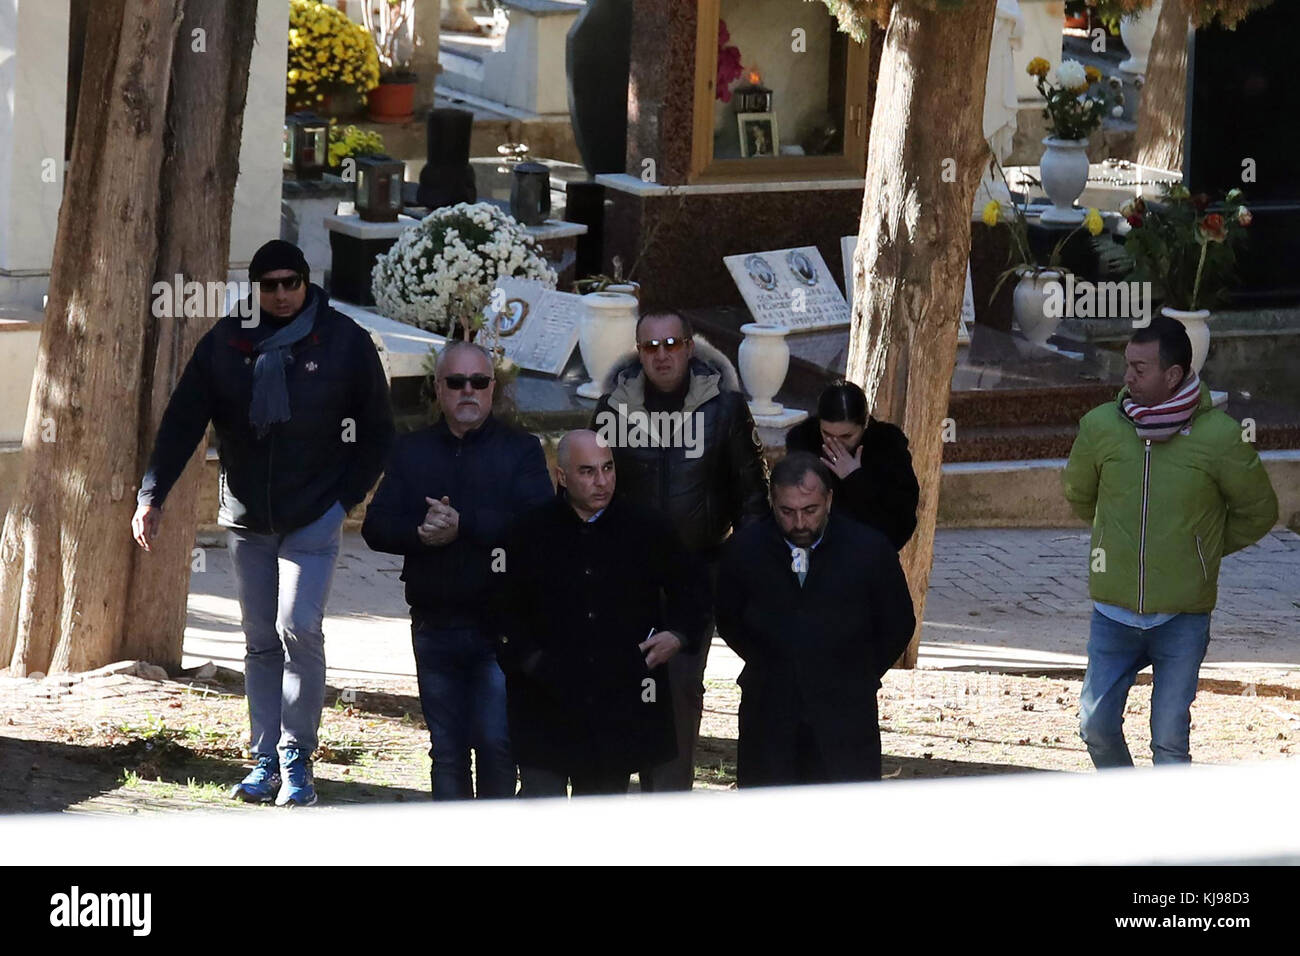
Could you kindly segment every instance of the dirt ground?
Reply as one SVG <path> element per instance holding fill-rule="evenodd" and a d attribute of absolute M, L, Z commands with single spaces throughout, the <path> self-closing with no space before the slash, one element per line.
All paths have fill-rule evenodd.
<path fill-rule="evenodd" d="M 0 812 L 61 811 L 108 813 L 222 808 L 242 812 L 278 812 L 229 800 L 227 793 L 246 771 L 247 714 L 240 673 L 220 669 L 212 679 L 150 679 L 127 672 L 76 678 L 36 680 L 0 678 Z M 1076 732 L 1080 675 L 1033 677 L 917 670 L 890 672 L 880 698 L 885 777 L 895 779 L 1042 771 L 1086 772 L 1092 768 Z M 329 687 L 315 769 L 322 807 L 427 799 L 429 787 L 428 741 L 413 680 L 357 684 L 344 701 Z M 1198 763 L 1224 764 L 1293 758 L 1300 750 L 1300 686 L 1204 684 L 1193 709 L 1192 753 Z M 739 690 L 731 680 L 709 682 L 697 764 L 697 790 L 734 789 Z M 1140 684 L 1130 694 L 1127 725 L 1131 749 L 1139 765 L 1149 763 L 1150 684 Z"/>

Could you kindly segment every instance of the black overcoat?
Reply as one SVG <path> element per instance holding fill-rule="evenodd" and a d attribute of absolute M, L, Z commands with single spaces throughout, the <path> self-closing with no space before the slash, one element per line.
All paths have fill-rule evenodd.
<path fill-rule="evenodd" d="M 708 618 L 708 586 L 697 560 L 685 551 L 667 517 L 616 497 L 594 523 L 581 520 L 563 496 L 518 519 L 507 544 L 499 655 L 506 678 L 511 743 L 518 764 L 566 772 L 632 772 L 673 758 L 676 748 L 666 665 L 648 671 L 638 646 L 652 630 L 672 630 L 684 639 L 686 651 L 699 648 Z"/>
<path fill-rule="evenodd" d="M 771 517 L 736 533 L 724 551 L 717 588 L 716 613 L 718 632 L 746 663 L 738 682 L 742 688 L 738 776 L 741 787 L 809 782 L 800 775 L 799 725 L 808 727 L 829 782 L 877 779 L 880 772 L 880 743 L 876 699 L 881 678 L 909 642 L 915 623 L 909 590 L 895 550 L 880 532 L 832 512 L 820 543 L 810 553 L 807 577 L 802 588 L 792 565 L 791 550 Z"/>

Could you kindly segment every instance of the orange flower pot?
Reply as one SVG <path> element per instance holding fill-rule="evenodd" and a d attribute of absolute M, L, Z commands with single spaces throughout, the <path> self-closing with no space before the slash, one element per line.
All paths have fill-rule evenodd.
<path fill-rule="evenodd" d="M 413 117 L 413 109 L 416 84 L 413 80 L 408 82 L 383 82 L 368 94 L 369 114 L 373 121 L 383 123 L 400 123 L 409 122 Z"/>

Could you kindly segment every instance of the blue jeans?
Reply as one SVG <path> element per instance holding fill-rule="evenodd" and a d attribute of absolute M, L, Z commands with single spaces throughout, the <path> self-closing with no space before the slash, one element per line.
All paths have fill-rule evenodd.
<path fill-rule="evenodd" d="M 294 747 L 309 755 L 315 750 L 325 690 L 326 671 L 322 622 L 340 547 L 342 525 L 347 512 L 338 502 L 315 522 L 285 534 L 262 534 L 233 528 L 228 531 L 228 547 L 233 565 L 246 643 L 245 683 L 250 719 L 252 753 L 267 756 Z"/>
<path fill-rule="evenodd" d="M 476 794 L 471 781 L 470 750 L 474 750 L 478 798 L 515 796 L 516 770 L 510 748 L 507 719 L 505 679 L 488 639 L 476 628 L 426 629 L 413 626 L 412 632 L 421 705 L 431 738 L 432 794 L 435 800 L 471 799 Z"/>
<path fill-rule="evenodd" d="M 1123 734 L 1123 718 L 1128 692 L 1140 670 L 1150 663 L 1153 669 L 1153 685 L 1150 720 L 1153 764 L 1189 763 L 1190 706 L 1196 695 L 1199 669 L 1209 643 L 1210 614 L 1180 614 L 1162 625 L 1145 630 L 1123 625 L 1094 610 L 1087 650 L 1088 664 L 1080 701 L 1080 732 L 1096 768 L 1131 767 L 1133 762 Z"/>

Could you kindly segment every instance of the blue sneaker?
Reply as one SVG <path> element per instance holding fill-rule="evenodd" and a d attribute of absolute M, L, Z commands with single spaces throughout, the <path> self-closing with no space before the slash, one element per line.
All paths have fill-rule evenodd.
<path fill-rule="evenodd" d="M 312 806 L 318 801 L 314 785 L 310 759 L 298 748 L 287 748 L 283 755 L 283 780 L 275 800 L 276 806 Z"/>
<path fill-rule="evenodd" d="M 268 802 L 274 798 L 281 785 L 281 776 L 277 755 L 258 755 L 256 767 L 241 782 L 232 789 L 230 797 L 254 803 Z"/>

